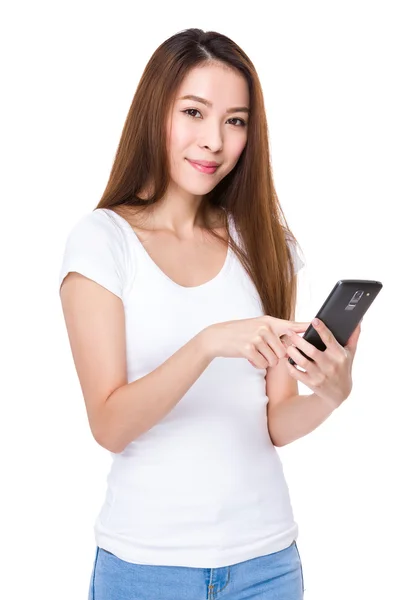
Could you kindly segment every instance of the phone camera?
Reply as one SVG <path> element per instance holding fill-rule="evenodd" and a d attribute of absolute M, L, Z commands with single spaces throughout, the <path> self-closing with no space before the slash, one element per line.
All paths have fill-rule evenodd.
<path fill-rule="evenodd" d="M 359 291 L 356 291 L 349 304 L 352 303 L 356 304 L 360 299 L 362 296 L 364 292 L 361 290 L 357 290 Z"/>

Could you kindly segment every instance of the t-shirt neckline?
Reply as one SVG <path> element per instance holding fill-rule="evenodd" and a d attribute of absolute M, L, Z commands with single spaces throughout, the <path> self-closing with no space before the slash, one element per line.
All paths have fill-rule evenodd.
<path fill-rule="evenodd" d="M 127 220 L 116 212 L 108 208 L 104 208 L 103 211 L 109 211 L 119 222 L 124 224 L 128 231 L 133 234 L 133 236 L 148 261 L 159 274 L 172 285 L 180 290 L 188 291 L 202 290 L 218 282 L 227 270 L 232 258 L 232 250 L 230 245 L 228 243 L 228 247 L 224 263 L 219 272 L 211 279 L 197 286 L 182 286 L 173 280 L 163 272 L 147 251 L 135 231 Z M 228 225 L 231 236 L 232 232 L 230 226 L 230 219 L 228 213 Z"/>

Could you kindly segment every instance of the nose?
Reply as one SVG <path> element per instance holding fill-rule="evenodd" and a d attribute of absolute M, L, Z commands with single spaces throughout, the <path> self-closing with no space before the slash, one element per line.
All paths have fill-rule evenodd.
<path fill-rule="evenodd" d="M 213 152 L 217 152 L 221 150 L 223 145 L 223 140 L 220 126 L 217 124 L 208 123 L 203 132 L 199 145 L 208 149 Z"/>

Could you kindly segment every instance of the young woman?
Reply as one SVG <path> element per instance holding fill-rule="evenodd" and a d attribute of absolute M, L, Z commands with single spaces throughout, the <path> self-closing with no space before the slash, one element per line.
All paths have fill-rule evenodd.
<path fill-rule="evenodd" d="M 77 222 L 68 236 L 60 274 L 61 300 L 72 353 L 86 405 L 90 428 L 96 441 L 113 455 L 106 496 L 95 524 L 96 551 L 89 591 L 89 600 L 237 600 L 245 598 L 297 600 L 303 597 L 303 573 L 296 542 L 298 532 L 277 448 L 315 430 L 348 396 L 352 385 L 351 369 L 360 326 L 343 349 L 322 322 L 317 328 L 327 347 L 323 353 L 298 336 L 310 325 L 294 321 L 298 269 L 303 265 L 276 195 L 271 172 L 266 117 L 260 83 L 252 62 L 232 40 L 218 33 L 189 28 L 165 41 L 148 61 L 129 111 L 106 189 L 96 208 Z M 312 395 L 298 395 L 298 380 L 311 388 Z M 314 360 L 309 363 L 296 348 L 301 349 Z M 305 372 L 289 364 L 290 355 Z"/>

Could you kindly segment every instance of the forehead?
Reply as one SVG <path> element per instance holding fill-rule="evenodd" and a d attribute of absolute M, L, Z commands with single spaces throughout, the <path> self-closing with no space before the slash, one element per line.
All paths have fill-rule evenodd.
<path fill-rule="evenodd" d="M 249 93 L 247 81 L 244 76 L 237 71 L 226 66 L 218 65 L 205 65 L 207 66 L 196 67 L 190 70 L 179 87 L 176 98 L 190 94 L 204 98 L 212 102 L 215 106 L 224 109 L 229 106 L 240 105 L 248 105 L 249 101 Z"/>

